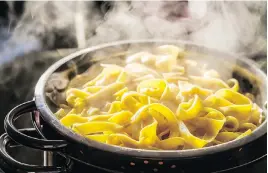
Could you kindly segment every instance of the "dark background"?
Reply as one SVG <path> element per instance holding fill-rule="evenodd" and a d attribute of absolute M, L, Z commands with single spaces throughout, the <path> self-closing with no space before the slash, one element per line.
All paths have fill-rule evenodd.
<path fill-rule="evenodd" d="M 54 50 L 52 51 L 47 51 L 35 52 L 27 54 L 14 58 L 14 60 L 8 63 L 0 64 L 0 129 L 0 134 L 4 133 L 3 125 L 4 119 L 6 115 L 12 108 L 21 103 L 25 101 L 31 100 L 33 97 L 33 90 L 38 79 L 45 70 L 53 63 L 67 54 L 62 51 L 58 51 Z M 11 34 L 8 30 L 9 25 L 11 24 L 10 19 L 15 17 L 19 19 L 23 12 L 25 3 L 26 2 L 20 1 L 13 2 L 13 10 L 10 9 L 8 2 L 0 1 L 0 49 L 4 49 L 2 47 L 9 38 L 10 38 Z M 17 120 L 20 127 L 26 127 L 30 125 L 30 121 L 28 117 L 24 117 Z M 11 52 L 12 54 L 12 49 L 16 49 L 16 47 L 11 47 Z M 0 56 L 4 59 L 6 57 Z"/>

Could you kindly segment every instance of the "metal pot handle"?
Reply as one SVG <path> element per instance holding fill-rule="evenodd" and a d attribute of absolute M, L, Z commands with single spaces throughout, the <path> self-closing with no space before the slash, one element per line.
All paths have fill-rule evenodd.
<path fill-rule="evenodd" d="M 31 148 L 39 149 L 47 151 L 52 151 L 64 149 L 67 145 L 67 142 L 63 140 L 52 140 L 40 139 L 24 134 L 14 126 L 14 121 L 19 117 L 23 115 L 27 115 L 24 113 L 28 113 L 32 112 L 37 109 L 34 101 L 29 101 L 19 105 L 14 108 L 7 114 L 5 119 L 4 122 L 4 126 L 5 130 L 9 137 L 10 137 L 15 141 L 18 143 Z"/>
<path fill-rule="evenodd" d="M 19 145 L 16 142 L 11 139 L 7 133 L 4 133 L 0 138 L 0 156 L 4 163 L 4 165 L 6 164 L 10 165 L 5 169 L 13 169 L 9 171 L 14 171 L 17 169 L 23 170 L 29 172 L 52 172 L 59 173 L 68 172 L 71 168 L 73 163 L 72 162 L 70 159 L 66 158 L 66 162 L 65 162 L 64 166 L 48 166 L 36 165 L 28 164 L 20 162 L 15 159 L 8 153 L 7 148 L 9 146 Z M 29 133 L 36 132 L 34 128 L 30 129 L 23 129 L 19 130 L 21 134 L 22 133 Z"/>

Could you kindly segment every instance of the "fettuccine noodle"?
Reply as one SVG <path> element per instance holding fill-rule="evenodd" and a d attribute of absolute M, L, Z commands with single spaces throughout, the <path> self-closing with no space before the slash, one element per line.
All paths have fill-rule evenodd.
<path fill-rule="evenodd" d="M 55 113 L 59 118 L 61 123 L 75 132 L 89 139 L 108 144 L 134 148 L 158 150 L 177 150 L 201 148 L 219 144 L 242 138 L 252 133 L 262 122 L 262 110 L 245 94 L 239 93 L 239 82 L 235 79 L 231 79 L 225 82 L 215 70 L 200 68 L 200 75 L 195 75 L 187 74 L 187 64 L 198 70 L 198 65 L 195 61 L 182 59 L 184 51 L 176 46 L 168 45 L 157 47 L 156 53 L 140 52 L 126 58 L 125 66 L 120 66 L 113 64 L 102 64 L 103 69 L 101 73 L 90 81 L 85 81 L 83 86 L 79 88 L 69 88 L 66 92 L 66 105 Z"/>

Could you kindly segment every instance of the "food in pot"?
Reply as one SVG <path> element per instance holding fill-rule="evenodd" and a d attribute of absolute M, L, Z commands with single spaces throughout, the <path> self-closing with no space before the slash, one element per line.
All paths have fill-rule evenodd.
<path fill-rule="evenodd" d="M 171 45 L 165 45 L 156 48 L 153 52 L 140 52 L 127 57 L 124 65 L 108 64 L 101 64 L 102 72 L 89 81 L 87 76 L 93 73 L 87 73 L 77 76 L 73 80 L 79 78 L 81 85 L 80 87 L 74 87 L 70 86 L 66 92 L 66 104 L 61 105 L 61 107 L 55 114 L 63 125 L 69 128 L 73 131 L 89 139 L 108 144 L 133 148 L 159 150 L 173 150 L 196 149 L 216 145 L 234 140 L 239 139 L 251 134 L 262 122 L 262 111 L 253 100 L 252 95 L 245 93 L 240 93 L 238 80 L 232 78 L 225 82 L 216 70 L 208 69 L 206 65 L 198 64 L 198 62 L 184 57 L 185 53 L 181 48 Z"/>

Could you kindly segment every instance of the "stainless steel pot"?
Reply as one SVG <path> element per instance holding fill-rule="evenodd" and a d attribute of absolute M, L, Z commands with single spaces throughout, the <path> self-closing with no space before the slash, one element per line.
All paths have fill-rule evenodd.
<path fill-rule="evenodd" d="M 119 62 L 124 59 L 126 54 L 137 51 L 146 50 L 158 45 L 170 44 L 184 47 L 190 54 L 191 58 L 201 62 L 208 62 L 208 66 L 218 70 L 222 75 L 236 78 L 240 83 L 243 91 L 252 93 L 260 106 L 264 106 L 267 99 L 267 77 L 258 67 L 253 61 L 242 57 L 238 57 L 229 53 L 225 53 L 188 42 L 180 41 L 154 40 L 140 40 L 136 41 L 124 41 L 106 44 L 81 50 L 70 55 L 60 60 L 51 66 L 40 78 L 36 86 L 34 100 L 21 104 L 10 111 L 5 120 L 5 129 L 6 133 L 1 138 L 0 154 L 6 159 L 6 161 L 20 167 L 22 163 L 16 161 L 6 152 L 5 147 L 7 141 L 13 140 L 26 146 L 38 149 L 57 152 L 72 160 L 76 160 L 85 164 L 93 165 L 102 169 L 108 168 L 108 169 L 120 172 L 141 171 L 148 172 L 174 171 L 194 172 L 201 169 L 205 172 L 213 172 L 227 169 L 231 167 L 239 166 L 239 156 L 242 157 L 241 152 L 252 150 L 252 144 L 267 134 L 267 119 L 250 135 L 244 138 L 215 146 L 197 149 L 179 151 L 175 150 L 169 151 L 156 151 L 126 148 L 104 144 L 83 137 L 62 126 L 54 114 L 56 107 L 47 96 L 47 92 L 46 88 L 51 84 L 52 76 L 65 74 L 69 80 L 75 75 L 83 72 L 95 63 L 104 62 Z M 14 126 L 14 121 L 25 112 L 35 112 L 33 115 L 33 122 L 37 131 L 43 138 L 40 139 L 25 134 Z M 27 164 L 27 169 L 32 171 L 41 170 L 50 171 L 54 169 L 59 171 L 64 168 L 42 167 L 37 168 Z M 56 94 L 63 92 L 66 86 L 62 84 L 62 80 L 53 86 L 57 91 Z M 252 157 L 240 165 L 254 160 Z M 266 152 L 265 154 L 259 157 L 266 156 Z"/>

